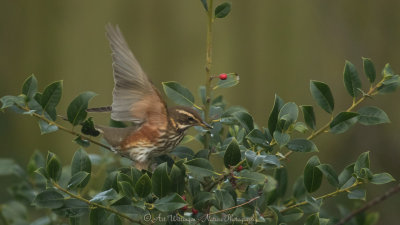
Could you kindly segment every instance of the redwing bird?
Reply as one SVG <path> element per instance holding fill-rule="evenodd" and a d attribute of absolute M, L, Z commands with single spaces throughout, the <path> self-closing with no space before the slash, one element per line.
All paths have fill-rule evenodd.
<path fill-rule="evenodd" d="M 112 52 L 114 81 L 113 100 L 111 107 L 104 107 L 88 109 L 87 112 L 107 112 L 111 111 L 111 119 L 118 121 L 131 122 L 133 125 L 125 128 L 119 128 L 100 126 L 96 126 L 96 129 L 100 131 L 105 139 L 112 147 L 115 152 L 134 161 L 135 166 L 139 169 L 147 169 L 150 163 L 153 158 L 167 153 L 177 145 L 182 139 L 186 130 L 193 126 L 201 126 L 207 128 L 211 128 L 211 126 L 204 122 L 198 113 L 190 107 L 178 106 L 167 108 L 166 104 L 161 97 L 159 92 L 149 79 L 130 50 L 118 26 L 114 27 L 109 24 L 106 27 L 106 35 L 109 40 Z"/>

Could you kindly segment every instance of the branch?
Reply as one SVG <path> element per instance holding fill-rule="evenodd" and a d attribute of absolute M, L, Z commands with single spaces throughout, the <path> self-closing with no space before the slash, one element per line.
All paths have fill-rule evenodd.
<path fill-rule="evenodd" d="M 344 218 L 337 223 L 336 225 L 343 225 L 357 215 L 363 212 L 380 203 L 392 196 L 400 192 L 400 184 L 398 184 L 398 185 L 389 190 L 382 195 L 377 197 L 374 199 L 365 204 L 364 206 L 354 211 Z"/>
<path fill-rule="evenodd" d="M 377 94 L 376 89 L 377 91 L 377 88 L 381 86 L 381 85 L 384 80 L 383 79 L 373 87 L 371 87 L 369 91 L 365 94 L 357 101 L 353 101 L 353 103 L 347 110 L 346 108 L 346 112 L 350 112 L 367 98 Z M 308 135 L 307 140 L 311 140 L 313 139 L 322 133 L 328 131 L 329 126 L 333 119 L 333 116 L 328 123 L 327 123 L 322 127 L 318 130 L 314 132 L 309 136 Z M 290 151 L 285 154 L 283 159 L 287 159 L 293 152 L 294 151 Z M 271 146 L 275 145 L 276 143 L 275 141 Z"/>
<path fill-rule="evenodd" d="M 109 150 L 112 151 L 113 151 L 111 147 L 94 140 L 91 138 L 74 131 L 67 128 L 49 119 L 44 116 L 34 112 L 33 111 L 32 115 L 37 118 L 46 122 L 50 125 L 53 125 L 57 127 L 58 129 L 73 135 L 79 137 L 92 143 L 99 146 Z M 29 108 L 21 106 L 16 104 L 19 108 L 27 112 L 31 111 L 30 110 Z"/>
<path fill-rule="evenodd" d="M 71 197 L 81 201 L 84 202 L 90 206 L 95 207 L 101 208 L 117 215 L 130 221 L 130 222 L 139 224 L 144 225 L 144 223 L 143 222 L 139 220 L 135 220 L 124 214 L 112 208 L 100 204 L 94 203 L 78 195 L 74 194 L 63 188 L 58 184 L 56 182 L 52 182 L 52 183 L 56 188 L 65 193 Z"/>
<path fill-rule="evenodd" d="M 255 197 L 251 199 L 244 203 L 240 204 L 236 206 L 221 210 L 220 210 L 216 212 L 210 213 L 207 215 L 213 215 L 218 214 L 223 212 L 228 211 L 232 209 L 234 209 L 240 207 L 241 207 L 254 201 L 260 198 L 260 196 L 256 196 L 258 197 Z"/>
<path fill-rule="evenodd" d="M 337 195 L 338 194 L 345 192 L 349 192 L 352 189 L 362 184 L 362 182 L 357 181 L 352 185 L 344 189 L 340 189 L 335 191 L 316 198 L 315 198 L 316 200 L 329 198 Z M 282 213 L 287 211 L 293 208 L 298 208 L 296 207 L 302 206 L 308 204 L 307 200 L 302 202 L 298 203 L 294 205 L 292 205 L 280 211 Z"/>

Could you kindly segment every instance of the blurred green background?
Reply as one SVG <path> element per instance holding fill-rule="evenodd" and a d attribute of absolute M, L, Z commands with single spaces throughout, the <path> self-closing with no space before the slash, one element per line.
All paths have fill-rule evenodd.
<path fill-rule="evenodd" d="M 196 93 L 198 85 L 204 83 L 206 20 L 205 12 L 199 0 L 156 1 L 152 0 L 84 1 L 44 1 L 0 0 L 0 95 L 19 94 L 23 80 L 33 72 L 38 79 L 41 90 L 52 81 L 64 79 L 64 93 L 58 113 L 65 114 L 69 102 L 81 92 L 90 90 L 100 94 L 91 102 L 92 106 L 110 105 L 113 85 L 110 51 L 104 32 L 104 26 L 108 22 L 119 24 L 131 48 L 146 72 L 159 89 L 162 81 L 176 80 Z M 309 92 L 309 79 L 324 81 L 330 85 L 335 98 L 335 112 L 348 107 L 352 102 L 343 85 L 342 74 L 345 59 L 353 62 L 363 76 L 361 57 L 370 57 L 373 61 L 379 74 L 385 63 L 390 62 L 395 71 L 400 71 L 400 13 L 400 0 L 374 1 L 319 1 L 241 1 L 232 1 L 232 13 L 226 18 L 215 22 L 214 36 L 213 73 L 236 72 L 240 74 L 240 86 L 220 91 L 231 105 L 241 105 L 248 109 L 260 126 L 265 126 L 276 92 L 286 101 L 294 101 L 298 104 L 314 104 Z M 392 123 L 373 127 L 356 126 L 343 135 L 324 134 L 315 140 L 320 150 L 319 156 L 322 162 L 332 164 L 338 172 L 362 152 L 371 150 L 372 168 L 374 172 L 389 171 L 395 178 L 400 179 L 399 163 L 400 155 L 400 116 L 399 93 L 369 99 L 364 105 L 375 104 L 387 111 Z M 78 147 L 69 134 L 59 132 L 41 136 L 35 119 L 8 112 L 0 115 L 0 157 L 13 158 L 24 165 L 35 148 L 43 152 L 52 151 L 59 155 L 63 163 L 69 163 L 73 153 Z M 398 216 L 399 196 L 395 196 L 373 209 L 381 212 L 381 224 L 392 224 Z M 312 155 L 294 154 L 288 163 L 290 179 L 294 179 L 301 174 L 306 161 Z M 369 188 L 368 199 L 381 194 L 392 185 Z M 322 125 L 330 118 L 317 108 L 317 124 Z M 326 202 L 335 213 L 337 201 L 331 199 Z M 316 195 L 332 191 L 326 183 Z M 0 200 L 5 201 L 9 196 L 1 190 Z M 105 123 L 107 119 L 103 116 L 94 120 Z M 96 153 L 97 147 L 90 147 L 87 152 Z M 362 76 L 364 87 L 368 87 L 368 83 Z"/>

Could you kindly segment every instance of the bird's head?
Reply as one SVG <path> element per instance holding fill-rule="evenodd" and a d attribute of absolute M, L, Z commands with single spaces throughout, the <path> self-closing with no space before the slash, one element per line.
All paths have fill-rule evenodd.
<path fill-rule="evenodd" d="M 201 126 L 208 129 L 213 128 L 208 124 L 202 120 L 201 116 L 193 109 L 189 107 L 179 106 L 175 106 L 177 107 L 173 107 L 168 110 L 170 116 L 172 120 L 173 125 L 179 130 L 183 131 L 193 126 Z"/>

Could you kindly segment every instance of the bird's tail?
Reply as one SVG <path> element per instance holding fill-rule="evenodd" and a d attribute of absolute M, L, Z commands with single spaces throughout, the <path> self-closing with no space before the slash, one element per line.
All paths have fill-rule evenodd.
<path fill-rule="evenodd" d="M 107 107 L 103 107 L 91 108 L 85 110 L 88 112 L 110 112 L 112 111 L 112 107 L 110 106 L 105 106 Z"/>

